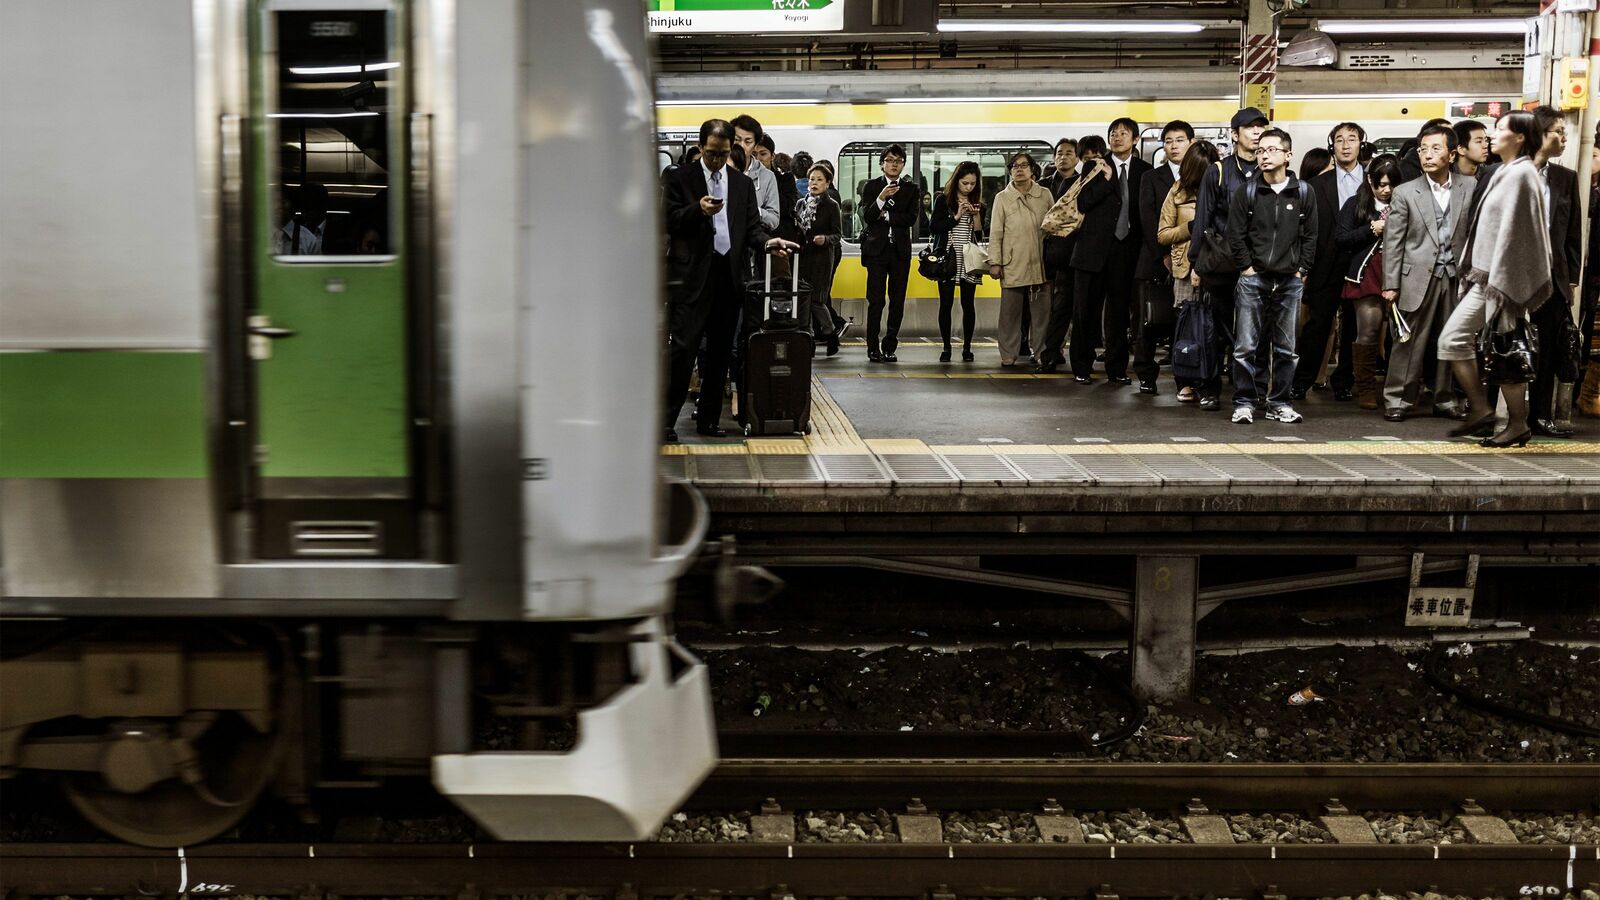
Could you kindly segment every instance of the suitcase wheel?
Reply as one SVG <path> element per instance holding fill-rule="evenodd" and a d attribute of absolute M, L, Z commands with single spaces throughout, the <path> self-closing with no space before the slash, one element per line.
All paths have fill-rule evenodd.
<path fill-rule="evenodd" d="M 810 422 L 807 422 L 803 428 L 803 434 L 808 435 L 812 434 L 812 426 Z"/>
<path fill-rule="evenodd" d="M 752 424 L 747 422 L 743 427 L 743 431 L 744 435 L 748 437 L 752 434 L 753 429 Z"/>

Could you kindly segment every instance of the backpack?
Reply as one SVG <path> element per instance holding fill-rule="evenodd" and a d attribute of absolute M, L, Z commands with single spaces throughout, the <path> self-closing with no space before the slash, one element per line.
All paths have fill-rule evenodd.
<path fill-rule="evenodd" d="M 1204 276 L 1227 279 L 1233 277 L 1240 271 L 1232 258 L 1232 252 L 1226 236 L 1207 226 L 1200 236 L 1201 244 L 1196 256 L 1194 269 Z M 1252 218 L 1260 184 L 1260 179 L 1251 174 L 1245 182 L 1247 213 L 1246 227 Z M 1299 218 L 1303 221 L 1307 214 L 1310 191 L 1309 182 L 1297 178 L 1295 183 L 1299 205 Z M 1218 187 L 1225 189 L 1225 178 L 1222 160 L 1216 163 L 1218 175 Z"/>

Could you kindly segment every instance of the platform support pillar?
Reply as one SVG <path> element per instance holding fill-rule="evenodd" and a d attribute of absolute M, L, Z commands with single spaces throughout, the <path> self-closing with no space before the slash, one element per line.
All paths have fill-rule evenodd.
<path fill-rule="evenodd" d="M 1136 562 L 1134 598 L 1134 626 L 1130 652 L 1132 663 L 1132 687 L 1138 697 L 1144 701 L 1161 702 L 1190 698 L 1195 674 L 1196 630 L 1198 618 L 1198 558 L 1191 556 L 1139 556 Z"/>

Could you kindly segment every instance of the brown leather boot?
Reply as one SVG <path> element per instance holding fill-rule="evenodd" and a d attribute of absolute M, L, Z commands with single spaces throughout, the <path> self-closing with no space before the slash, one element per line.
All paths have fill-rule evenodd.
<path fill-rule="evenodd" d="M 1359 408 L 1369 410 L 1378 409 L 1378 384 L 1376 378 L 1377 345 L 1357 343 L 1353 347 L 1353 367 L 1354 389 L 1357 397 Z"/>

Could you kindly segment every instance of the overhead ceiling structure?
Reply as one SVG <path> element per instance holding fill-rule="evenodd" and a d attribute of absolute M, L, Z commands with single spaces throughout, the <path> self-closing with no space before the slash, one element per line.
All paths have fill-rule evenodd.
<path fill-rule="evenodd" d="M 686 72 L 977 69 L 1026 69 L 1085 70 L 1217 67 L 1236 68 L 1246 3 L 1232 0 L 828 0 L 844 6 L 842 30 L 811 34 L 661 35 L 658 44 L 661 72 Z M 1515 68 L 1521 66 L 1521 19 L 1538 13 L 1538 2 L 1502 0 L 1279 0 L 1280 40 L 1300 51 L 1283 62 L 1349 68 Z"/>

